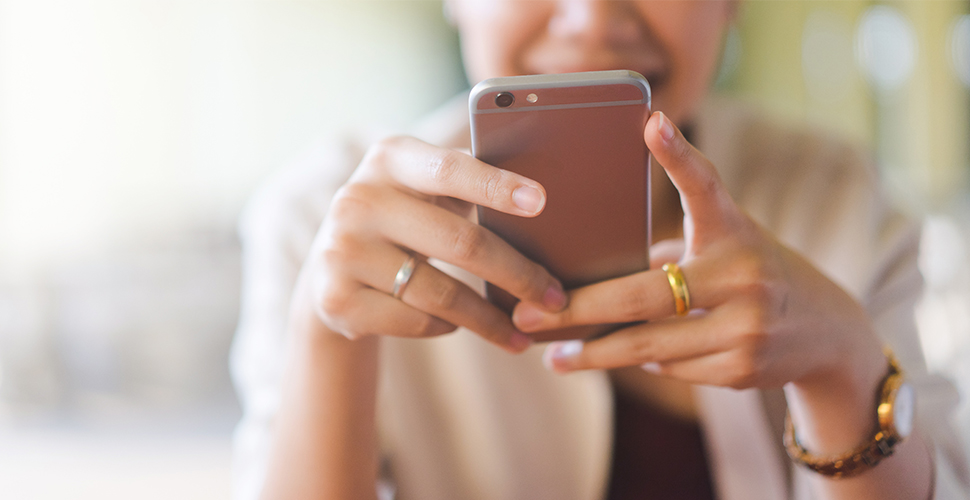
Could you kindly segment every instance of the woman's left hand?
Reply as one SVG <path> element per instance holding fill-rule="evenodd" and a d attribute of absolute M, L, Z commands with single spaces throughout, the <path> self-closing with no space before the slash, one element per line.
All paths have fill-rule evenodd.
<path fill-rule="evenodd" d="M 586 324 L 635 323 L 597 340 L 551 343 L 546 352 L 546 365 L 559 372 L 641 365 L 647 370 L 694 383 L 738 388 L 780 386 L 788 382 L 855 379 L 871 380 L 886 368 L 881 348 L 866 311 L 857 301 L 798 254 L 784 246 L 749 217 L 729 196 L 714 166 L 687 141 L 666 116 L 657 111 L 648 121 L 643 135 L 647 145 L 680 193 L 684 214 L 684 242 L 662 242 L 654 246 L 653 269 L 573 290 L 567 308 L 555 314 L 521 302 L 512 315 L 515 326 L 526 332 Z M 670 261 L 679 259 L 693 309 L 688 316 L 676 317 L 673 295 L 666 273 L 658 268 L 673 247 L 683 248 Z"/>

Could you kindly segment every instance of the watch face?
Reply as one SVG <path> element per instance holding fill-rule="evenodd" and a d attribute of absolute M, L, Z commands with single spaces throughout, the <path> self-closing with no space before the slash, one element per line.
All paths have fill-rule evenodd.
<path fill-rule="evenodd" d="M 915 394 L 909 383 L 903 383 L 896 392 L 893 404 L 893 426 L 900 437 L 905 438 L 909 436 L 913 429 L 915 406 Z"/>

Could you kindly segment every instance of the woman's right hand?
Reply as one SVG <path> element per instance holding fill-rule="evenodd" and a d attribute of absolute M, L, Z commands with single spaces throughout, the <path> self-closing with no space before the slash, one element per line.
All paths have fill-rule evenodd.
<path fill-rule="evenodd" d="M 429 257 L 458 266 L 504 289 L 521 300 L 539 305 L 552 312 L 563 309 L 567 300 L 561 284 L 542 267 L 526 258 L 499 237 L 469 219 L 478 204 L 511 215 L 534 217 L 542 211 L 546 199 L 543 187 L 531 179 L 490 166 L 468 155 L 452 150 L 439 148 L 410 137 L 394 137 L 383 140 L 371 147 L 349 181 L 337 192 L 301 272 L 302 291 L 295 299 L 312 302 L 299 309 L 312 310 L 328 329 L 352 339 L 364 336 L 430 337 L 445 334 L 463 326 L 511 352 L 519 352 L 531 345 L 531 340 L 514 327 L 509 317 L 469 287 L 426 262 Z M 416 257 L 416 266 L 399 300 L 391 296 L 396 274 L 411 254 Z"/>

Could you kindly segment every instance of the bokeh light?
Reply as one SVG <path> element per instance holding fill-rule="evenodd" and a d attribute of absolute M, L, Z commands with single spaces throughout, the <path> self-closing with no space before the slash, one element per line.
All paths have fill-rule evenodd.
<path fill-rule="evenodd" d="M 950 38 L 951 53 L 954 69 L 957 75 L 966 87 L 970 88 L 970 15 L 963 15 L 954 23 Z"/>
<path fill-rule="evenodd" d="M 873 6 L 865 12 L 860 21 L 857 38 L 857 57 L 869 80 L 878 90 L 891 91 L 900 88 L 911 76 L 915 66 L 918 53 L 918 43 L 913 26 L 900 11 L 891 6 Z"/>
<path fill-rule="evenodd" d="M 852 26 L 847 20 L 833 13 L 822 11 L 817 11 L 810 14 L 805 23 L 803 34 L 801 60 L 806 89 L 810 96 L 817 101 L 843 101 L 848 97 L 855 69 L 852 47 Z"/>

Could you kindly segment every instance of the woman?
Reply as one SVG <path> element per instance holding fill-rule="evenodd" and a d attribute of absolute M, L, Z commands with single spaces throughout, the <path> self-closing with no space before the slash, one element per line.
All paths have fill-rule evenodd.
<path fill-rule="evenodd" d="M 390 480 L 401 498 L 750 498 L 889 499 L 964 498 L 955 457 L 935 458 L 931 440 L 951 439 L 947 425 L 922 426 L 890 450 L 861 451 L 876 438 L 876 408 L 892 368 L 883 346 L 890 346 L 924 403 L 933 401 L 911 317 L 920 282 L 915 268 L 916 230 L 884 205 L 864 156 L 817 134 L 776 129 L 746 112 L 705 101 L 735 2 L 452 0 L 447 5 L 459 30 L 467 72 L 473 81 L 495 76 L 615 69 L 637 70 L 651 82 L 655 112 L 644 129 L 644 139 L 661 167 L 654 169 L 652 270 L 566 292 L 551 274 L 469 219 L 475 204 L 528 218 L 540 213 L 546 198 L 541 184 L 494 168 L 458 151 L 469 146 L 465 106 L 451 104 L 412 137 L 384 138 L 362 151 L 348 145 L 270 188 L 253 205 L 244 226 L 248 283 L 233 365 L 248 414 L 239 430 L 242 495 L 270 498 L 374 498 L 377 479 Z M 635 323 L 600 340 L 532 346 L 527 333 L 571 324 Z M 481 298 L 483 278 L 521 298 L 511 320 Z M 787 465 L 780 441 L 786 406 L 798 439 L 791 451 L 796 461 L 814 463 L 823 473 Z M 839 480 L 824 472 L 838 457 L 855 457 L 855 474 Z M 673 299 L 688 284 L 692 315 Z M 666 262 L 680 262 L 680 272 L 659 269 Z M 677 125 L 693 130 L 694 148 Z M 406 269 L 410 254 L 419 257 L 412 273 Z"/>

